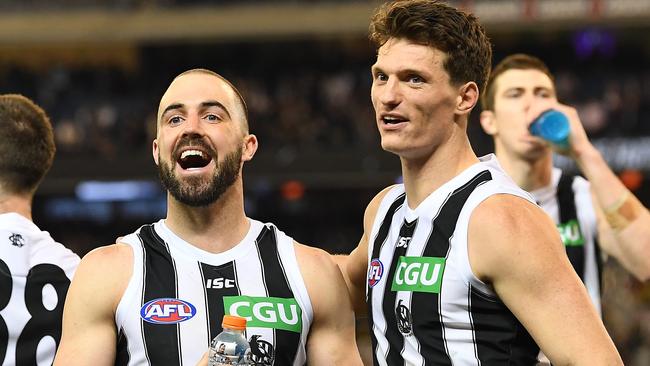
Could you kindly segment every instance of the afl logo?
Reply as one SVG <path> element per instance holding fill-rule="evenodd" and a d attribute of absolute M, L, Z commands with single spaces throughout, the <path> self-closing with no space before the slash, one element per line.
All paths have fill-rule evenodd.
<path fill-rule="evenodd" d="M 381 279 L 384 271 L 383 263 L 378 259 L 373 259 L 370 263 L 368 273 L 368 286 L 371 288 L 375 286 Z"/>
<path fill-rule="evenodd" d="M 140 315 L 142 319 L 150 323 L 159 324 L 173 324 L 182 322 L 191 319 L 196 313 L 196 308 L 188 302 L 179 299 L 171 298 L 158 298 L 145 303 L 140 310 Z"/>

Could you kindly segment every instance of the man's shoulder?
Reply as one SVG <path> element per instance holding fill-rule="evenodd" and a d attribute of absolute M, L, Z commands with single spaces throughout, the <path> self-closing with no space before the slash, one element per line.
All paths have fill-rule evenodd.
<path fill-rule="evenodd" d="M 498 227 L 501 229 L 516 228 L 518 224 L 527 223 L 530 219 L 544 215 L 543 211 L 537 206 L 525 197 L 508 193 L 496 193 L 487 197 L 477 205 L 471 216 L 470 225 L 476 225 L 482 227 Z"/>
<path fill-rule="evenodd" d="M 312 266 L 313 265 L 327 267 L 331 264 L 331 265 L 336 266 L 331 258 L 330 254 L 324 250 L 319 248 L 310 246 L 303 244 L 294 241 L 294 246 L 297 260 L 300 265 Z"/>
<path fill-rule="evenodd" d="M 89 277 L 104 276 L 110 278 L 117 278 L 121 277 L 119 274 L 131 273 L 133 264 L 133 249 L 127 244 L 119 243 L 99 247 L 92 250 L 83 257 L 79 269 L 79 273 L 83 267 L 83 274 Z M 109 274 L 118 274 L 117 276 L 112 276 Z"/>
<path fill-rule="evenodd" d="M 328 281 L 320 281 L 324 278 L 343 277 L 338 266 L 334 261 L 329 253 L 322 249 L 294 242 L 296 257 L 303 279 L 308 288 L 315 286 L 320 288 Z"/>
<path fill-rule="evenodd" d="M 489 278 L 491 273 L 507 264 L 514 253 L 523 260 L 534 259 L 540 254 L 561 246 L 559 235 L 550 217 L 536 205 L 521 197 L 508 194 L 498 194 L 487 198 L 473 212 L 469 223 L 468 246 L 470 259 L 475 275 L 482 280 Z"/>

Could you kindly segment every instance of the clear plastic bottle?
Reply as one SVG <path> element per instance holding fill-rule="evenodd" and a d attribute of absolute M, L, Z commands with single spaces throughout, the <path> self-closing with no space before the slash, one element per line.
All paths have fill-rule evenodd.
<path fill-rule="evenodd" d="M 568 144 L 568 140 L 570 132 L 569 120 L 562 112 L 551 109 L 544 112 L 534 120 L 529 129 L 532 135 L 540 137 L 547 141 L 559 146 L 566 147 Z"/>
<path fill-rule="evenodd" d="M 209 351 L 208 366 L 237 365 L 249 365 L 250 353 L 250 346 L 245 337 L 246 319 L 241 317 L 229 315 L 224 315 L 222 323 L 223 331 L 212 340 Z"/>

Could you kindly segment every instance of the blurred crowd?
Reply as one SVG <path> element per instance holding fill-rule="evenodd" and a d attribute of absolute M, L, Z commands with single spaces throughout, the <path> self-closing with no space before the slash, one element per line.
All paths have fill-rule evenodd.
<path fill-rule="evenodd" d="M 72 67 L 60 64 L 38 70 L 27 70 L 18 65 L 0 68 L 0 91 L 5 92 L 18 92 L 32 97 L 50 113 L 54 124 L 57 143 L 60 153 L 80 153 L 110 157 L 118 151 L 148 150 L 154 133 L 158 100 L 166 84 L 178 73 L 190 68 L 205 67 L 218 71 L 231 80 L 240 88 L 248 104 L 251 126 L 265 148 L 291 147 L 326 151 L 339 148 L 376 147 L 377 134 L 373 126 L 374 118 L 369 98 L 370 74 L 373 52 L 365 40 L 351 42 L 327 41 L 319 43 L 302 42 L 250 44 L 185 45 L 139 49 L 140 61 L 135 68 L 122 68 L 115 66 Z M 557 89 L 561 100 L 577 107 L 587 131 L 593 138 L 629 136 L 634 137 L 650 135 L 650 125 L 646 121 L 650 113 L 650 70 L 640 63 L 620 66 L 587 61 L 570 66 L 550 58 L 549 63 L 557 78 Z M 478 139 L 477 150 L 486 150 Z"/>
<path fill-rule="evenodd" d="M 118 150 L 148 149 L 155 130 L 155 122 L 159 99 L 170 80 L 177 74 L 189 68 L 204 67 L 215 70 L 234 82 L 246 99 L 250 114 L 251 127 L 265 147 L 287 146 L 329 149 L 341 146 L 355 146 L 374 143 L 373 118 L 368 93 L 370 83 L 369 64 L 371 56 L 365 53 L 356 63 L 353 57 L 344 63 L 341 54 L 331 54 L 339 45 L 324 45 L 305 54 L 303 44 L 288 45 L 248 46 L 211 45 L 194 51 L 182 46 L 170 50 L 160 49 L 142 50 L 142 63 L 135 71 L 112 67 L 74 68 L 58 65 L 39 71 L 24 70 L 18 65 L 0 71 L 0 90 L 16 92 L 31 96 L 48 111 L 54 124 L 57 146 L 62 154 L 79 152 L 109 157 Z M 173 57 L 179 54 L 195 53 L 193 57 Z M 282 57 L 273 57 L 280 50 Z"/>
<path fill-rule="evenodd" d="M 7 11 L 59 10 L 82 9 L 130 10 L 144 9 L 149 8 L 162 7 L 166 8 L 170 7 L 205 6 L 225 6 L 260 3 L 262 2 L 267 3 L 273 2 L 286 4 L 297 3 L 307 4 L 328 3 L 359 2 L 367 2 L 372 0 L 260 0 L 152 0 L 58 0 L 54 1 L 50 0 L 4 0 L 0 2 L 0 9 Z"/>
<path fill-rule="evenodd" d="M 238 43 L 193 43 L 137 46 L 137 62 L 128 66 L 109 62 L 105 65 L 72 65 L 54 60 L 45 66 L 29 67 L 17 63 L 0 65 L 0 93 L 23 93 L 43 106 L 53 120 L 59 157 L 85 156 L 110 159 L 120 153 L 149 154 L 155 131 L 158 102 L 166 86 L 175 75 L 190 68 L 205 67 L 221 73 L 240 89 L 249 105 L 251 131 L 259 137 L 262 149 L 277 150 L 290 147 L 295 151 L 322 151 L 323 161 L 312 162 L 318 168 L 327 158 L 327 154 L 337 150 L 356 150 L 362 156 L 365 150 L 377 149 L 378 140 L 369 93 L 371 81 L 369 70 L 374 58 L 374 51 L 365 39 L 324 39 Z M 634 46 L 620 44 L 615 53 L 579 53 L 573 41 L 542 43 L 534 46 L 525 37 L 521 43 L 502 46 L 495 42 L 495 62 L 511 52 L 525 52 L 537 55 L 546 60 L 555 75 L 560 100 L 577 107 L 587 131 L 592 138 L 650 136 L 650 69 L 647 65 L 650 57 Z M 302 200 L 288 200 L 269 195 L 246 204 L 258 205 L 258 218 L 275 222 L 301 241 L 343 252 L 354 245 L 359 236 L 363 207 L 376 192 L 374 188 L 363 187 L 357 190 L 306 192 Z M 650 288 L 631 279 L 610 262 L 605 275 L 605 319 L 625 358 L 632 365 L 647 365 L 650 358 Z M 69 244 L 82 243 L 86 247 L 109 243 L 116 235 L 133 230 L 138 225 L 132 222 L 100 227 L 78 222 L 59 226 L 52 235 Z M 477 110 L 473 115 L 474 144 L 478 153 L 490 152 L 489 139 L 478 133 Z M 123 0 L 119 1 L 96 1 L 114 6 L 133 6 L 147 1 Z M 2 6 L 40 2 L 22 0 L 1 2 Z M 170 1 L 162 1 L 171 5 L 182 1 Z M 86 2 L 70 0 L 70 4 Z"/>

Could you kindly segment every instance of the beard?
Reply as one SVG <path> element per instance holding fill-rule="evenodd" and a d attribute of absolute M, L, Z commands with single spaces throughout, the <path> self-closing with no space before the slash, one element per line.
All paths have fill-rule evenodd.
<path fill-rule="evenodd" d="M 222 196 L 225 191 L 235 183 L 240 172 L 240 166 L 242 151 L 238 149 L 226 155 L 222 163 L 217 163 L 216 155 L 213 158 L 216 164 L 216 168 L 212 177 L 189 177 L 181 180 L 176 177 L 173 172 L 173 167 L 159 158 L 158 172 L 162 184 L 167 191 L 178 201 L 192 207 L 205 207 L 215 202 Z"/>

